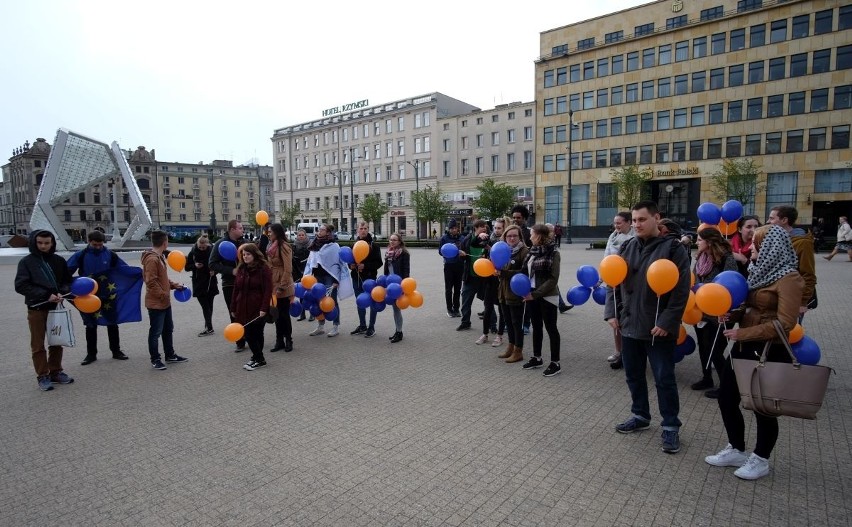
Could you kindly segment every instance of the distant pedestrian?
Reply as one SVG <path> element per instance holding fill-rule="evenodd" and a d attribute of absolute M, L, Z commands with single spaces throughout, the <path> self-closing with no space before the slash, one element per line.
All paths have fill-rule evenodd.
<path fill-rule="evenodd" d="M 830 261 L 838 252 L 845 250 L 849 257 L 848 261 L 852 262 L 852 229 L 849 224 L 846 216 L 841 216 L 839 219 L 839 224 L 837 232 L 836 244 L 832 252 L 828 256 L 824 256 L 823 258 Z"/>

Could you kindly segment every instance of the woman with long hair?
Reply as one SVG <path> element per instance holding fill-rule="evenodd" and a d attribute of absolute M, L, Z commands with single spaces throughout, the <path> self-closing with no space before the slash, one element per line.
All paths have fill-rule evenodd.
<path fill-rule="evenodd" d="M 327 224 L 321 224 L 316 235 L 309 245 L 309 254 L 305 268 L 305 274 L 314 276 L 318 282 L 327 288 L 328 296 L 333 299 L 338 315 L 333 322 L 333 327 L 327 336 L 332 337 L 339 335 L 339 330 L 341 314 L 338 300 L 347 298 L 353 294 L 353 287 L 347 264 L 341 260 L 339 256 L 340 246 L 334 241 L 333 228 Z M 318 321 L 318 326 L 308 335 L 313 336 L 324 334 L 325 319 Z"/>
<path fill-rule="evenodd" d="M 213 304 L 215 296 L 219 294 L 217 274 L 209 268 L 209 260 L 211 252 L 211 244 L 207 235 L 202 235 L 197 240 L 186 259 L 185 270 L 191 272 L 193 296 L 197 298 L 202 310 L 205 328 L 198 336 L 203 337 L 214 333 L 212 325 Z"/>
<path fill-rule="evenodd" d="M 384 264 L 384 275 L 396 274 L 403 279 L 410 277 L 410 255 L 405 246 L 401 233 L 394 233 L 389 236 L 389 241 Z M 395 303 L 392 305 L 395 328 L 395 333 L 389 338 L 391 343 L 395 343 L 400 342 L 403 338 L 402 328 L 403 322 L 401 309 Z"/>
<path fill-rule="evenodd" d="M 523 365 L 523 369 L 534 369 L 542 366 L 541 350 L 543 343 L 543 325 L 547 332 L 550 344 L 551 362 L 542 374 L 548 377 L 556 375 L 561 372 L 560 359 L 560 335 L 557 327 L 558 281 L 560 270 L 560 254 L 555 245 L 551 231 L 545 224 L 537 224 L 532 227 L 530 236 L 532 245 L 529 249 L 523 268 L 530 278 L 531 290 L 524 298 L 527 308 L 531 310 L 531 315 L 533 346 L 533 357 Z"/>
<path fill-rule="evenodd" d="M 709 283 L 719 274 L 724 271 L 737 271 L 737 265 L 731 250 L 731 245 L 716 228 L 707 228 L 697 232 L 697 251 L 695 264 L 693 270 L 695 277 L 696 283 Z M 712 364 L 716 369 L 718 376 L 724 367 L 723 354 L 728 342 L 719 335 L 719 324 L 716 317 L 705 316 L 695 328 L 702 371 L 702 379 L 690 385 L 692 390 L 708 390 L 714 387 L 712 369 L 708 363 L 712 360 Z M 713 390 L 704 393 L 711 398 L 715 398 L 717 392 Z"/>
<path fill-rule="evenodd" d="M 289 313 L 289 304 L 293 301 L 295 290 L 292 265 L 293 257 L 293 251 L 291 246 L 288 242 L 285 230 L 281 224 L 276 223 L 267 228 L 268 243 L 266 254 L 272 273 L 273 293 L 277 299 L 279 315 L 275 321 L 276 335 L 275 346 L 269 351 L 274 352 L 282 350 L 289 352 L 293 350 L 292 331 L 292 325 Z"/>
<path fill-rule="evenodd" d="M 492 343 L 492 347 L 502 346 L 505 323 L 501 312 L 499 315 L 496 308 L 499 303 L 498 296 L 499 278 L 496 276 L 483 278 L 484 303 L 484 307 L 482 319 L 482 334 L 474 343 L 478 345 L 485 344 L 488 340 L 489 331 L 496 334 Z M 508 220 L 504 218 L 499 218 L 493 221 L 493 230 L 490 236 L 489 248 L 501 240 L 504 229 L 508 223 Z"/>
<path fill-rule="evenodd" d="M 738 270 L 743 276 L 748 277 L 747 269 L 751 257 L 753 238 L 755 229 L 761 226 L 759 219 L 753 215 L 742 216 L 738 221 L 737 231 L 732 237 L 730 241 L 732 248 L 732 254 L 737 263 Z"/>
<path fill-rule="evenodd" d="M 308 248 L 310 241 L 304 229 L 299 229 L 296 234 L 292 250 L 292 271 L 294 283 L 300 281 L 304 273 L 305 266 L 310 252 Z M 305 314 L 304 310 L 297 320 L 298 321 L 305 320 Z M 310 321 L 314 321 L 314 317 L 311 317 Z"/>
<path fill-rule="evenodd" d="M 252 353 L 251 359 L 242 367 L 247 370 L 251 371 L 267 365 L 263 353 L 265 320 L 265 316 L 269 309 L 272 292 L 272 273 L 265 256 L 254 243 L 245 243 L 238 248 L 238 261 L 235 271 L 235 279 L 230 308 L 231 315 L 237 323 L 244 325 L 245 332 L 244 337 Z"/>
<path fill-rule="evenodd" d="M 766 343 L 771 342 L 767 360 L 777 362 L 792 362 L 784 345 L 778 342 L 774 321 L 779 321 L 785 333 L 789 333 L 797 323 L 805 282 L 797 270 L 798 260 L 789 235 L 782 227 L 770 224 L 758 228 L 754 234 L 752 259 L 747 280 L 749 290 L 747 299 L 743 306 L 719 318 L 720 322 L 739 322 L 739 327 L 725 330 L 724 335 L 735 342 L 731 352 L 731 358 L 757 360 Z M 745 450 L 745 426 L 740 404 L 740 394 L 730 358 L 721 374 L 718 404 L 728 438 L 728 445 L 715 455 L 704 458 L 709 465 L 739 467 L 733 474 L 741 479 L 756 480 L 769 474 L 769 458 L 778 437 L 778 418 L 754 413 L 756 424 L 756 445 L 752 454 L 748 455 Z"/>
<path fill-rule="evenodd" d="M 508 344 L 506 350 L 497 357 L 505 359 L 507 363 L 520 362 L 523 358 L 524 335 L 523 326 L 525 306 L 524 299 L 515 294 L 511 288 L 511 279 L 519 273 L 523 274 L 523 266 L 528 253 L 528 249 L 523 240 L 523 232 L 518 225 L 509 225 L 503 233 L 502 240 L 508 244 L 511 250 L 511 257 L 509 262 L 502 268 L 498 270 L 499 281 L 498 288 L 498 299 L 502 317 L 505 321 Z"/>

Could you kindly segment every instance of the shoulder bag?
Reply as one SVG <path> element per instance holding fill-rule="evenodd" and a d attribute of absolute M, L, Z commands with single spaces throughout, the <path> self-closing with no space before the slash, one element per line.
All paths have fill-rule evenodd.
<path fill-rule="evenodd" d="M 793 361 L 792 363 L 770 362 L 766 360 L 772 341 L 767 341 L 759 360 L 739 359 L 731 359 L 736 378 L 743 408 L 751 410 L 767 416 L 787 416 L 808 419 L 815 419 L 823 401 L 832 369 L 825 366 L 800 364 L 791 349 L 787 336 L 778 320 L 774 320 L 773 324 L 780 339 Z"/>
<path fill-rule="evenodd" d="M 48 346 L 53 346 L 74 347 L 76 342 L 70 309 L 65 308 L 64 303 L 60 302 L 56 309 L 49 311 L 47 317 L 46 326 L 48 337 Z"/>

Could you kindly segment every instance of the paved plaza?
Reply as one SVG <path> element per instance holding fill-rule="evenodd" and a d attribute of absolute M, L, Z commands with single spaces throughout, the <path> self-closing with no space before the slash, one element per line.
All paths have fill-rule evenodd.
<path fill-rule="evenodd" d="M 379 314 L 375 339 L 349 336 L 357 321 L 353 298 L 343 302 L 341 336 L 307 336 L 314 324 L 294 321 L 294 352 L 267 353 L 268 367 L 250 373 L 240 367 L 249 359 L 221 336 L 228 317 L 221 295 L 214 304 L 216 335 L 198 338 L 203 319 L 197 302 L 174 303 L 176 352 L 191 359 L 160 372 L 151 369 L 146 347 L 148 321 L 120 326 L 122 346 L 130 361 L 111 360 L 104 328 L 100 330 L 100 360 L 83 368 L 85 340 L 79 317 L 75 318 L 78 345 L 66 350 L 64 366 L 77 381 L 48 392 L 38 391 L 30 357 L 25 305 L 13 286 L 16 263 L 6 258 L 0 266 L 3 351 L 0 366 L 0 525 L 268 526 L 273 525 L 389 526 L 682 525 L 852 525 L 852 384 L 849 352 L 852 263 L 817 259 L 820 307 L 805 318 L 805 330 L 821 344 L 823 363 L 837 369 L 817 421 L 782 418 L 770 476 L 752 483 L 735 478 L 732 469 L 710 467 L 702 459 L 727 443 L 716 403 L 688 387 L 701 376 L 697 352 L 678 364 L 683 448 L 676 456 L 661 452 L 659 417 L 652 388 L 652 429 L 631 435 L 617 434 L 612 427 L 629 415 L 630 400 L 622 371 L 611 371 L 605 360 L 612 347 L 611 331 L 593 300 L 558 317 L 562 341 L 562 374 L 552 378 L 497 359 L 498 349 L 473 345 L 481 330 L 474 314 L 474 330 L 455 332 L 458 321 L 445 316 L 441 260 L 435 250 L 413 249 L 411 272 L 426 300 L 422 308 L 405 310 L 404 341 L 390 345 L 393 323 L 391 310 Z M 576 267 L 600 262 L 603 252 L 562 245 L 562 292 L 576 284 Z M 748 447 L 754 446 L 754 419 L 746 413 Z M 266 351 L 273 345 L 274 329 L 267 325 Z M 139 265 L 139 253 L 124 253 L 130 265 Z M 189 283 L 188 274 L 170 272 L 173 280 Z"/>

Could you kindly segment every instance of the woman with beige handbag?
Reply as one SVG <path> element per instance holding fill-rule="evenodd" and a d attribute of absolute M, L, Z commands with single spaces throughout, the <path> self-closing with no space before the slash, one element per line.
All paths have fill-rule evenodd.
<path fill-rule="evenodd" d="M 746 359 L 756 361 L 768 342 L 769 361 L 791 363 L 790 356 L 778 337 L 774 321 L 779 321 L 785 333 L 789 333 L 797 323 L 804 281 L 797 270 L 797 258 L 789 236 L 783 228 L 773 225 L 766 225 L 755 230 L 752 255 L 748 278 L 749 294 L 744 306 L 720 318 L 720 322 L 739 322 L 739 328 L 724 330 L 724 335 L 735 342 L 729 359 L 725 361 L 725 367 L 720 376 L 718 403 L 729 442 L 723 450 L 704 459 L 708 464 L 716 466 L 737 466 L 734 475 L 742 479 L 756 480 L 769 474 L 769 457 L 778 437 L 778 418 L 754 412 L 757 427 L 757 439 L 754 451 L 750 456 L 745 451 L 745 426 L 740 404 L 740 392 L 732 365 L 732 359 Z"/>

